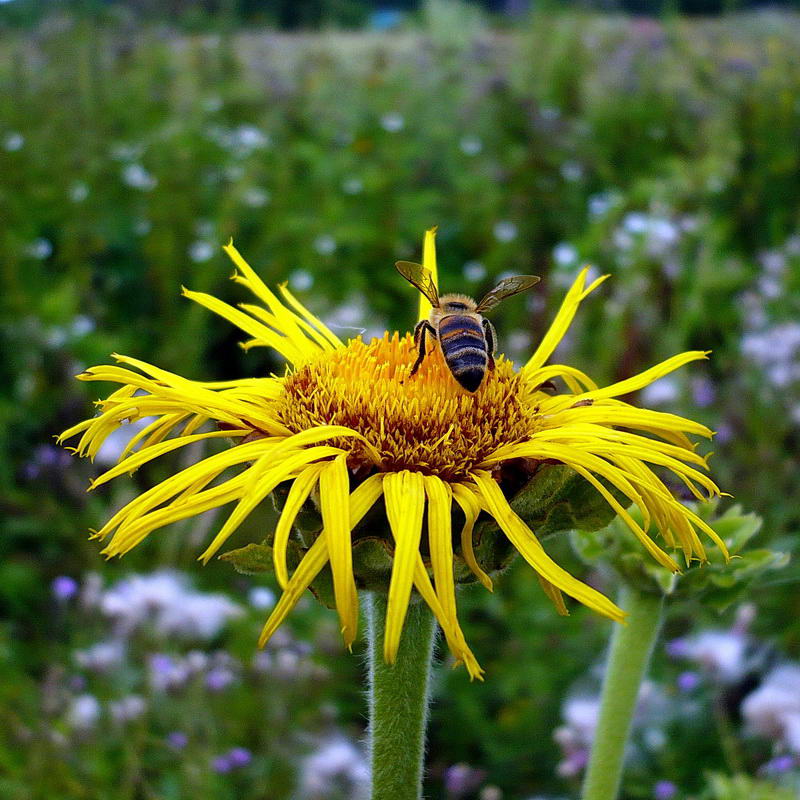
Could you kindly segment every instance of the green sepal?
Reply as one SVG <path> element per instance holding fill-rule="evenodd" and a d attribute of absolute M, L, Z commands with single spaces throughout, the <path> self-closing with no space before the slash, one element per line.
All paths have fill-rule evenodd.
<path fill-rule="evenodd" d="M 717 514 L 718 500 L 705 503 L 694 503 L 690 506 L 720 537 L 728 548 L 731 558 L 728 563 L 719 549 L 701 533 L 708 560 L 704 565 L 695 560 L 680 573 L 674 573 L 656 563 L 643 549 L 624 523 L 617 518 L 603 530 L 593 532 L 579 531 L 572 536 L 573 548 L 586 563 L 610 565 L 628 583 L 643 591 L 660 593 L 675 600 L 688 599 L 700 600 L 721 612 L 742 598 L 753 582 L 769 571 L 783 568 L 789 561 L 789 554 L 761 548 L 746 550 L 746 546 L 761 528 L 762 520 L 756 514 L 743 512 L 739 505 L 733 505 L 721 514 Z M 632 517 L 641 524 L 641 513 L 635 508 L 630 511 Z M 649 534 L 657 539 L 658 533 L 652 529 Z M 679 550 L 674 556 L 678 562 L 682 555 Z"/>
<path fill-rule="evenodd" d="M 228 551 L 220 555 L 220 559 L 232 565 L 239 573 L 249 575 L 274 573 L 273 556 L 273 548 L 266 540 L 260 543 L 251 543 L 240 548 Z M 290 540 L 287 546 L 287 566 L 291 571 L 298 565 L 303 556 L 303 552 L 298 542 Z"/>

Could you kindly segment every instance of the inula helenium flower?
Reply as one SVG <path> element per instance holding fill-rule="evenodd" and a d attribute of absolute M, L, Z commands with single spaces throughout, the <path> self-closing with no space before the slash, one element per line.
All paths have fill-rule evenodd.
<path fill-rule="evenodd" d="M 251 291 L 261 303 L 233 307 L 210 295 L 184 290 L 186 296 L 236 324 L 251 337 L 243 347 L 270 346 L 290 364 L 285 375 L 218 382 L 192 381 L 130 357 L 114 356 L 122 366 L 92 367 L 78 377 L 82 380 L 115 382 L 121 386 L 99 404 L 100 414 L 65 431 L 60 440 L 82 435 L 74 451 L 93 458 L 106 437 L 126 421 L 156 417 L 132 438 L 116 465 L 93 481 L 92 488 L 183 446 L 206 439 L 234 438 L 238 443 L 174 474 L 122 507 L 94 536 L 110 539 L 103 552 L 109 556 L 125 554 L 158 527 L 231 503 L 236 505 L 201 557 L 204 563 L 214 556 L 250 513 L 280 484 L 288 491 L 273 538 L 274 570 L 283 592 L 261 635 L 264 644 L 328 563 L 344 641 L 349 647 L 357 634 L 359 611 L 353 530 L 382 497 L 390 534 L 384 542 L 391 559 L 383 656 L 390 663 L 395 659 L 407 610 L 415 589 L 437 617 L 453 655 L 477 678 L 483 673 L 464 639 L 456 614 L 454 559 L 465 564 L 486 588 L 493 586 L 475 554 L 473 536 L 478 516 L 492 517 L 512 545 L 536 571 L 544 589 L 561 613 L 566 613 L 562 592 L 613 620 L 622 620 L 624 613 L 601 593 L 571 576 L 548 556 L 534 533 L 508 503 L 513 490 L 502 478 L 509 470 L 531 477 L 545 464 L 564 464 L 592 485 L 658 562 L 677 572 L 679 564 L 649 536 L 652 526 L 669 548 L 679 548 L 687 561 L 706 558 L 698 530 L 725 547 L 711 528 L 672 495 L 653 468 L 670 470 L 698 498 L 720 494 L 686 434 L 711 436 L 706 426 L 671 414 L 636 408 L 616 398 L 640 389 L 689 362 L 707 357 L 704 352 L 684 352 L 632 378 L 601 388 L 575 367 L 545 364 L 565 334 L 582 300 L 605 279 L 586 284 L 587 270 L 581 271 L 538 349 L 519 371 L 500 355 L 476 392 L 467 392 L 457 383 L 438 351 L 425 359 L 414 377 L 409 376 L 418 353 L 410 335 L 389 334 L 365 343 L 360 337 L 344 343 L 281 285 L 280 298 L 264 284 L 231 244 L 224 249 L 237 267 L 233 279 Z M 311 497 L 323 523 L 315 540 L 303 542 L 302 557 L 290 575 L 286 555 L 297 515 Z M 433 229 L 425 236 L 423 262 L 437 282 Z M 641 527 L 625 510 L 630 501 L 641 509 Z M 569 391 L 550 394 L 552 379 L 561 379 Z M 427 317 L 430 307 L 424 297 L 420 300 L 420 319 Z"/>

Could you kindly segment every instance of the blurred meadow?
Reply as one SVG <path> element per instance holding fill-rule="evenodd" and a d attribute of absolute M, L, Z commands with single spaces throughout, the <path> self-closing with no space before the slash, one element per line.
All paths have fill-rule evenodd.
<path fill-rule="evenodd" d="M 716 430 L 712 468 L 727 497 L 718 508 L 753 550 L 794 553 L 800 519 L 800 17 L 789 10 L 661 19 L 575 11 L 492 18 L 474 6 L 433 1 L 415 15 L 374 15 L 371 27 L 287 31 L 220 21 L 190 28 L 138 21 L 133 13 L 51 14 L 25 28 L 0 22 L 0 606 L 0 797 L 12 799 L 365 798 L 363 654 L 344 651 L 334 615 L 309 598 L 264 652 L 254 645 L 277 588 L 272 578 L 241 576 L 219 559 L 202 569 L 195 557 L 219 521 L 212 515 L 160 532 L 123 560 L 105 563 L 86 532 L 171 467 L 156 463 L 87 496 L 88 479 L 113 462 L 126 442 L 112 440 L 92 465 L 57 448 L 52 436 L 88 414 L 101 389 L 72 376 L 121 352 L 197 379 L 217 380 L 282 371 L 266 350 L 242 352 L 234 328 L 180 296 L 181 285 L 239 302 L 221 246 L 230 239 L 270 286 L 283 281 L 343 338 L 414 325 L 416 298 L 392 267 L 396 258 L 419 260 L 422 231 L 437 223 L 441 284 L 479 296 L 506 273 L 539 273 L 542 288 L 495 315 L 501 351 L 520 362 L 530 353 L 582 264 L 613 277 L 584 305 L 559 355 L 601 381 L 621 379 L 681 350 L 710 349 L 711 358 L 647 388 L 641 402 L 694 417 Z M 800 797 L 800 566 L 784 556 L 743 594 L 712 604 L 688 597 L 672 605 L 639 707 L 624 789 L 626 799 Z M 463 669 L 437 671 L 426 784 L 428 798 L 566 798 L 576 796 L 597 711 L 598 665 L 610 625 L 579 607 L 566 620 L 555 616 L 529 572 L 512 566 L 492 595 L 470 586 L 459 594 L 460 618 L 487 675 L 485 684 L 470 684 Z M 606 586 L 568 536 L 548 544 L 574 573 Z M 233 546 L 260 539 L 275 513 L 265 506 L 241 527 Z"/>

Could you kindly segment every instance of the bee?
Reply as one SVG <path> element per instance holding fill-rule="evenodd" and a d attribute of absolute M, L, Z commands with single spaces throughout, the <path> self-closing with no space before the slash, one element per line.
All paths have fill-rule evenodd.
<path fill-rule="evenodd" d="M 440 298 L 430 271 L 419 264 L 398 260 L 396 267 L 400 274 L 423 294 L 432 306 L 429 319 L 420 321 L 414 329 L 414 342 L 418 349 L 418 356 L 409 375 L 415 375 L 427 353 L 427 336 L 437 341 L 445 361 L 455 380 L 467 391 L 474 392 L 480 387 L 488 369 L 493 371 L 496 334 L 493 324 L 482 315 L 495 308 L 503 299 L 526 290 L 537 284 L 541 278 L 530 275 L 514 276 L 503 280 L 477 303 L 467 295 L 451 293 Z"/>

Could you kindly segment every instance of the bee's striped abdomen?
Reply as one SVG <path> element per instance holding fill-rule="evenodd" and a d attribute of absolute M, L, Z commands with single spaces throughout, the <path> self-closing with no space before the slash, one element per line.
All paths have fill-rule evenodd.
<path fill-rule="evenodd" d="M 442 319 L 439 325 L 439 339 L 445 360 L 454 377 L 467 391 L 474 392 L 480 385 L 486 372 L 488 360 L 486 340 L 482 326 L 470 315 L 448 315 Z"/>

